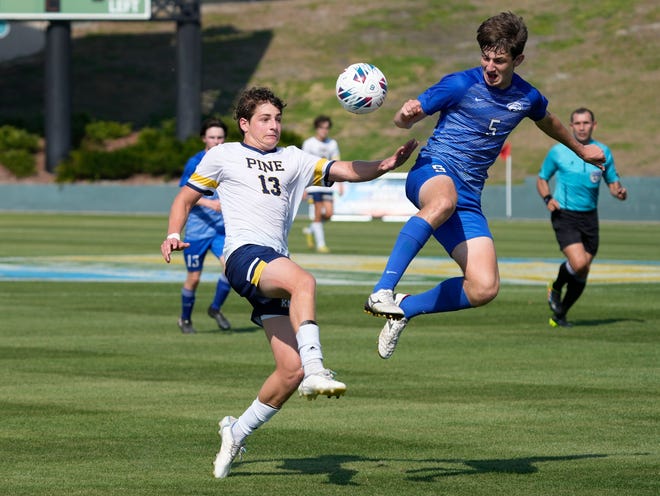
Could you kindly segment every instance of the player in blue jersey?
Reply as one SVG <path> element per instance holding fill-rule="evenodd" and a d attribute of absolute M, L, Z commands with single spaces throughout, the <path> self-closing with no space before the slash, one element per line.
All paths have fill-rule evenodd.
<path fill-rule="evenodd" d="M 418 98 L 406 101 L 394 117 L 395 126 L 407 129 L 428 116 L 440 113 L 435 128 L 426 145 L 422 147 L 406 181 L 406 195 L 420 211 L 406 222 L 399 234 L 382 275 L 365 304 L 365 311 L 388 319 L 379 336 L 378 350 L 381 358 L 390 358 L 401 333 L 411 318 L 421 314 L 453 311 L 481 306 L 495 298 L 499 289 L 499 272 L 493 239 L 481 207 L 481 194 L 489 167 L 494 163 L 507 137 L 524 118 L 529 117 L 547 135 L 566 145 L 585 161 L 599 165 L 606 159 L 598 146 L 579 143 L 554 115 L 547 111 L 547 100 L 541 93 L 514 72 L 523 61 L 527 30 L 522 18 L 510 12 L 503 12 L 484 21 L 477 30 L 477 39 L 481 52 L 481 66 L 448 75 L 422 93 Z M 446 279 L 435 287 L 421 294 L 409 295 L 393 292 L 407 267 L 432 235 L 461 268 L 463 276 Z"/>
<path fill-rule="evenodd" d="M 552 327 L 571 327 L 566 318 L 567 313 L 583 292 L 591 265 L 599 247 L 599 226 L 597 208 L 601 178 L 606 183 L 612 196 L 622 201 L 627 198 L 627 190 L 621 185 L 610 149 L 605 145 L 593 139 L 592 134 L 597 125 L 593 112 L 583 107 L 571 112 L 570 125 L 575 139 L 584 145 L 591 144 L 596 145 L 602 149 L 606 158 L 603 170 L 597 169 L 586 163 L 571 150 L 562 144 L 557 144 L 552 147 L 545 158 L 537 179 L 537 190 L 551 213 L 551 221 L 560 248 L 567 260 L 560 265 L 556 280 L 548 287 L 548 303 L 553 314 L 548 321 Z M 554 194 L 551 194 L 549 180 L 555 176 Z M 562 300 L 562 290 L 566 285 L 566 292 Z"/>
<path fill-rule="evenodd" d="M 215 320 L 221 330 L 230 330 L 231 324 L 220 310 L 231 289 L 224 272 L 224 259 L 222 254 L 225 240 L 225 231 L 224 220 L 218 195 L 214 195 L 202 198 L 191 210 L 185 228 L 185 241 L 191 244 L 183 251 L 187 272 L 187 276 L 181 291 L 181 301 L 182 307 L 178 325 L 184 334 L 192 334 L 196 332 L 192 322 L 192 314 L 196 298 L 196 291 L 200 281 L 206 255 L 210 250 L 222 263 L 222 272 L 218 279 L 213 300 L 206 313 Z M 208 150 L 213 147 L 224 142 L 227 135 L 227 126 L 219 119 L 207 119 L 202 124 L 200 135 L 205 148 L 190 158 L 185 166 L 178 186 L 184 186 Z"/>

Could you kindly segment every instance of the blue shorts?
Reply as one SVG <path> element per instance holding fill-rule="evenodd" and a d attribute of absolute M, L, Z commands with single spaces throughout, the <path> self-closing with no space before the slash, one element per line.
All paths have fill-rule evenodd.
<path fill-rule="evenodd" d="M 222 256 L 223 249 L 225 241 L 225 236 L 213 236 L 215 237 L 193 240 L 184 240 L 191 245 L 183 250 L 184 259 L 188 272 L 197 272 L 202 271 L 206 254 L 210 249 L 218 259 Z"/>
<path fill-rule="evenodd" d="M 285 256 L 268 247 L 248 244 L 240 247 L 233 252 L 226 261 L 226 275 L 230 284 L 235 291 L 249 301 L 253 308 L 251 319 L 256 325 L 263 327 L 261 316 L 266 315 L 276 315 L 289 316 L 290 299 L 264 297 L 258 290 L 258 286 L 261 273 L 268 262 Z"/>
<path fill-rule="evenodd" d="M 420 156 L 416 164 L 408 174 L 406 182 L 406 194 L 408 198 L 416 207 L 420 209 L 419 198 L 419 192 L 423 184 L 430 179 L 437 176 L 446 176 L 452 179 L 457 192 L 458 199 L 455 212 L 439 227 L 432 234 L 450 255 L 459 244 L 470 239 L 481 237 L 493 237 L 481 208 L 481 193 L 476 191 L 469 185 L 454 171 L 444 165 L 432 164 L 430 159 Z"/>

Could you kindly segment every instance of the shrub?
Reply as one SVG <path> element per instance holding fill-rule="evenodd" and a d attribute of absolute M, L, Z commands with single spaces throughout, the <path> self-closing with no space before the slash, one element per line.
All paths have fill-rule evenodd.
<path fill-rule="evenodd" d="M 131 124 L 111 121 L 94 121 L 85 125 L 85 134 L 84 139 L 95 144 L 101 144 L 109 140 L 116 139 L 127 136 L 132 132 L 132 128 Z"/>
<path fill-rule="evenodd" d="M 163 176 L 168 179 L 181 174 L 186 159 L 200 148 L 199 139 L 195 140 L 195 151 L 189 153 L 191 147 L 188 140 L 183 143 L 177 140 L 174 134 L 173 127 L 166 123 L 160 128 L 144 128 L 140 133 L 136 144 L 112 151 L 104 150 L 96 146 L 89 146 L 92 141 L 89 136 L 85 136 L 82 147 L 74 151 L 57 167 L 57 182 L 64 182 L 82 180 L 110 180 L 125 179 L 137 174 L 143 173 L 155 176 Z"/>
<path fill-rule="evenodd" d="M 0 126 L 0 163 L 13 174 L 18 178 L 27 177 L 36 174 L 36 164 L 34 155 L 39 149 L 39 137 L 24 130 L 13 127 L 8 125 Z"/>
<path fill-rule="evenodd" d="M 86 134 L 81 148 L 72 152 L 57 168 L 57 182 L 64 182 L 82 180 L 110 180 L 125 179 L 137 174 L 145 174 L 166 179 L 179 177 L 188 158 L 202 149 L 203 145 L 199 138 L 194 136 L 182 141 L 176 138 L 174 119 L 162 122 L 160 127 L 147 127 L 140 130 L 136 144 L 118 150 L 108 151 L 90 143 L 98 143 L 97 139 L 113 130 L 113 132 L 130 132 L 130 128 L 122 127 L 128 125 L 111 126 L 109 122 L 101 125 L 97 122 L 86 125 L 86 131 L 92 134 L 94 138 Z M 280 146 L 294 145 L 300 146 L 302 139 L 295 133 L 283 131 Z M 239 134 L 233 121 L 228 121 L 230 139 L 238 139 Z"/>
<path fill-rule="evenodd" d="M 73 151 L 70 155 L 57 169 L 57 182 L 64 182 L 80 180 L 96 181 L 101 180 L 117 180 L 129 178 L 135 174 L 135 164 L 140 162 L 139 155 L 133 147 L 127 147 L 122 149 L 106 152 L 107 151 L 81 149 Z"/>
<path fill-rule="evenodd" d="M 23 149 L 12 149 L 4 151 L 0 151 L 0 163 L 13 174 L 19 178 L 29 177 L 37 173 L 34 155 L 28 151 Z"/>
<path fill-rule="evenodd" d="M 16 128 L 12 126 L 5 125 L 0 127 L 0 151 L 17 150 L 24 150 L 31 153 L 37 152 L 39 148 L 39 137 L 24 130 Z"/>

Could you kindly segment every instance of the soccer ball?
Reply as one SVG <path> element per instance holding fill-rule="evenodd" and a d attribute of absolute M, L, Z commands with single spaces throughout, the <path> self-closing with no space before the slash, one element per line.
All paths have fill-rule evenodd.
<path fill-rule="evenodd" d="M 355 63 L 346 68 L 339 76 L 336 83 L 336 95 L 343 108 L 350 112 L 357 114 L 363 114 L 372 112 L 378 109 L 383 103 L 387 94 L 388 87 L 386 78 L 380 70 L 374 65 L 367 63 Z"/>

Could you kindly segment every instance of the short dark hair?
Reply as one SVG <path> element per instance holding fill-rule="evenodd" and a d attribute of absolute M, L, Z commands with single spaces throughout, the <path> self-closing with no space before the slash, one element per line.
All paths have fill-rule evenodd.
<path fill-rule="evenodd" d="M 503 52 L 507 52 L 514 58 L 523 53 L 528 35 L 528 31 L 522 17 L 516 15 L 511 12 L 503 12 L 482 22 L 477 31 L 477 40 L 482 52 L 490 51 Z"/>
<path fill-rule="evenodd" d="M 222 120 L 215 118 L 209 118 L 204 120 L 201 127 L 200 134 L 201 138 L 205 136 L 207 130 L 213 127 L 217 127 L 222 128 L 224 132 L 226 138 L 228 132 L 226 124 Z"/>
<path fill-rule="evenodd" d="M 590 115 L 592 122 L 595 122 L 595 116 L 593 112 L 589 109 L 585 107 L 580 107 L 572 112 L 570 116 L 570 120 L 571 124 L 573 121 L 573 117 L 577 114 L 582 114 L 586 113 L 590 114 Z"/>
<path fill-rule="evenodd" d="M 286 105 L 280 98 L 275 95 L 271 89 L 264 87 L 253 87 L 242 92 L 236 105 L 234 112 L 234 117 L 242 134 L 244 134 L 240 125 L 240 120 L 244 118 L 249 121 L 254 114 L 257 106 L 263 103 L 270 103 L 276 107 L 281 113 Z"/>
<path fill-rule="evenodd" d="M 314 128 L 316 129 L 320 127 L 323 123 L 327 123 L 329 128 L 333 127 L 332 126 L 332 121 L 330 117 L 325 115 L 318 115 L 314 120 Z"/>

